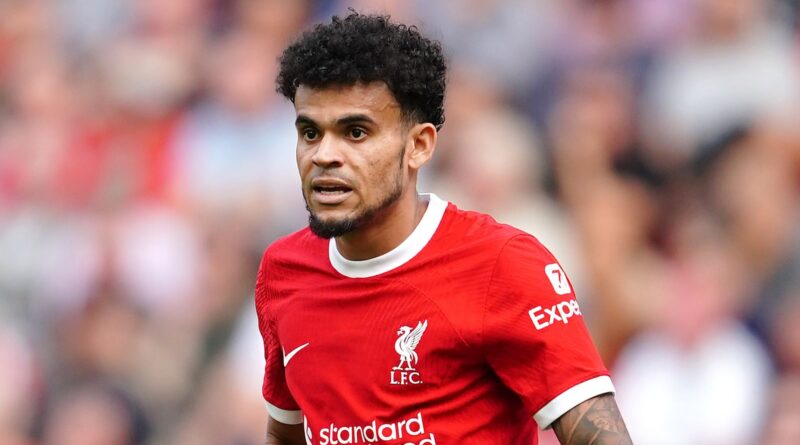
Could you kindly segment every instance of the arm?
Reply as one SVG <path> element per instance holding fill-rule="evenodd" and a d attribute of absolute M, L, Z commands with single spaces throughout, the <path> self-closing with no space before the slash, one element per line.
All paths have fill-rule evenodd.
<path fill-rule="evenodd" d="M 564 414 L 552 424 L 557 437 L 562 445 L 633 445 L 614 398 L 613 394 L 604 394 L 585 401 Z"/>
<path fill-rule="evenodd" d="M 304 428 L 303 424 L 292 425 L 281 423 L 270 416 L 268 420 L 266 439 L 266 445 L 305 445 Z"/>
<path fill-rule="evenodd" d="M 257 276 L 255 288 L 255 304 L 258 317 L 258 326 L 263 340 L 265 363 L 262 393 L 266 402 L 268 417 L 265 445 L 306 445 L 303 418 L 301 412 L 288 387 L 286 380 L 282 349 L 275 324 L 271 314 L 269 304 L 270 300 L 269 271 L 269 248 L 264 254 Z"/>

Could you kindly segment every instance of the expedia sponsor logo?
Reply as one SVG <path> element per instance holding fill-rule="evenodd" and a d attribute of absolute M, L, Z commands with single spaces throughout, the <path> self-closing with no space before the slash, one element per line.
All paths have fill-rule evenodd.
<path fill-rule="evenodd" d="M 537 306 L 529 311 L 529 315 L 533 323 L 537 330 L 541 330 L 555 323 L 560 322 L 566 325 L 571 317 L 578 315 L 582 315 L 578 303 L 574 298 L 570 300 L 561 302 L 548 308 L 544 308 L 541 306 Z"/>
<path fill-rule="evenodd" d="M 436 441 L 433 433 L 426 433 L 421 412 L 419 412 L 413 417 L 391 423 L 384 423 L 374 420 L 366 425 L 350 426 L 339 426 L 332 423 L 327 427 L 320 429 L 318 434 L 319 440 L 319 445 L 339 445 L 384 443 L 390 441 L 404 440 L 403 445 L 436 445 Z"/>

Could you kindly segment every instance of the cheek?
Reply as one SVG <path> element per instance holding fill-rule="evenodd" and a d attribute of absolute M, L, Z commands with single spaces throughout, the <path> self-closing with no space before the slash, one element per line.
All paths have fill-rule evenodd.
<path fill-rule="evenodd" d="M 310 172 L 313 167 L 313 163 L 311 160 L 311 156 L 310 151 L 301 149 L 299 146 L 296 150 L 296 163 L 298 171 L 301 177 L 301 179 L 306 177 Z"/>
<path fill-rule="evenodd" d="M 362 170 L 361 175 L 372 184 L 379 186 L 389 178 L 387 175 L 392 169 L 392 165 L 396 160 L 392 157 L 376 153 L 374 156 L 365 156 L 361 158 L 359 164 Z"/>
<path fill-rule="evenodd" d="M 365 159 L 363 165 L 365 166 L 363 174 L 366 183 L 369 184 L 365 191 L 366 194 L 373 195 L 381 195 L 380 198 L 390 190 L 394 189 L 401 161 L 399 153 L 393 152 L 391 154 L 384 156 Z"/>
<path fill-rule="evenodd" d="M 304 162 L 299 152 L 297 152 L 296 155 L 296 163 L 297 169 L 301 176 L 303 176 L 304 168 Z"/>

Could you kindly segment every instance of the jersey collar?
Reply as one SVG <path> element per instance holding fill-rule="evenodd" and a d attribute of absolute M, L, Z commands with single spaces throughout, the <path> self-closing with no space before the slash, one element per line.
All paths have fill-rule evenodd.
<path fill-rule="evenodd" d="M 334 269 L 343 275 L 352 278 L 363 278 L 375 276 L 389 271 L 401 266 L 417 255 L 428 243 L 438 228 L 447 207 L 447 202 L 432 194 L 427 194 L 429 198 L 429 203 L 425 213 L 419 223 L 409 236 L 399 245 L 389 252 L 374 258 L 358 261 L 348 260 L 340 254 L 336 246 L 335 238 L 331 238 L 329 244 L 329 258 Z"/>

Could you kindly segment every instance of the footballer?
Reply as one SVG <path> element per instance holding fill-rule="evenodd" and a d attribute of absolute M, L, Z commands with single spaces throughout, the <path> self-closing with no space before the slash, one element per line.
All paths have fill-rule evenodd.
<path fill-rule="evenodd" d="M 296 155 L 310 226 L 274 242 L 265 252 L 258 273 L 255 298 L 266 361 L 263 391 L 268 413 L 267 444 L 536 445 L 538 428 L 553 428 L 562 445 L 632 443 L 613 397 L 614 387 L 585 326 L 571 283 L 553 255 L 530 234 L 494 221 L 490 216 L 460 209 L 433 194 L 417 193 L 418 173 L 434 154 L 439 129 L 443 126 L 446 67 L 440 44 L 421 35 L 416 28 L 390 22 L 388 17 L 354 13 L 313 28 L 286 48 L 281 57 L 277 90 L 295 104 L 297 139 Z"/>

